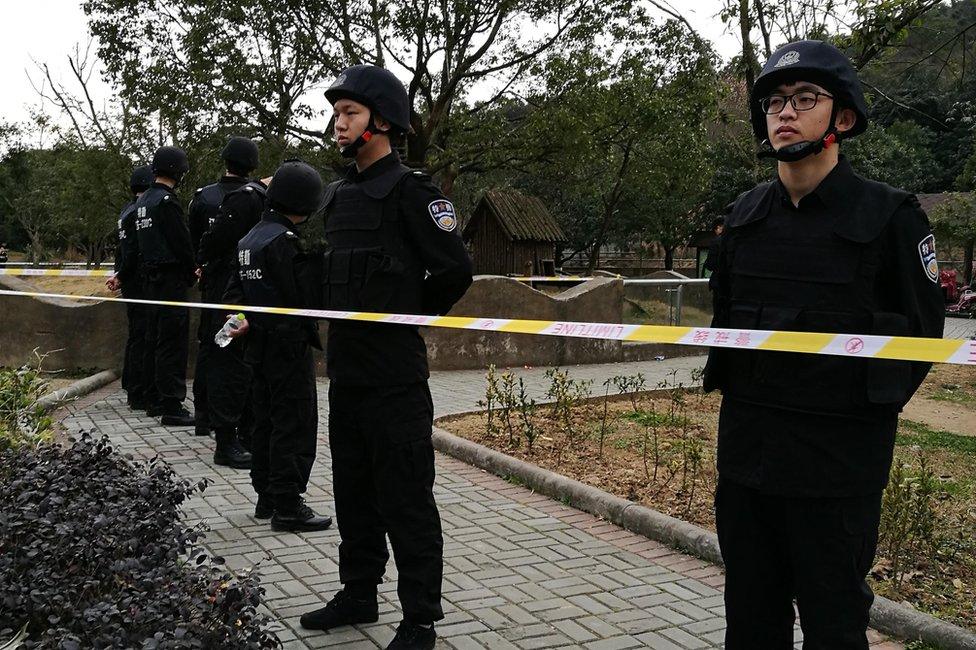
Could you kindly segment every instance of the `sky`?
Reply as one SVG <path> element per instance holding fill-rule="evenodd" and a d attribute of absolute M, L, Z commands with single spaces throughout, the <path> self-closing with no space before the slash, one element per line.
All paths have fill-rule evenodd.
<path fill-rule="evenodd" d="M 6 0 L 0 27 L 0 87 L 0 120 L 7 122 L 21 121 L 29 117 L 29 106 L 38 104 L 38 96 L 31 83 L 30 76 L 39 82 L 40 76 L 35 61 L 47 63 L 55 76 L 69 81 L 71 73 L 66 58 L 79 44 L 83 50 L 89 42 L 86 19 L 79 0 Z M 727 33 L 717 15 L 723 0 L 671 0 L 672 6 L 681 11 L 700 34 L 714 43 L 719 54 L 727 60 L 740 49 L 737 35 Z M 92 88 L 96 97 L 107 98 L 110 89 L 95 79 Z"/>

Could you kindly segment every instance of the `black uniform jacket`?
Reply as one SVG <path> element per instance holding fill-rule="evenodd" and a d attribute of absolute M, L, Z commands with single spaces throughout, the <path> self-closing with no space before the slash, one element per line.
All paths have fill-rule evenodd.
<path fill-rule="evenodd" d="M 444 314 L 461 298 L 472 282 L 472 264 L 459 234 L 454 206 L 423 172 L 407 169 L 393 152 L 360 172 L 352 165 L 345 179 L 331 185 L 326 194 L 325 227 L 328 246 L 325 258 L 325 306 L 332 309 L 415 314 Z M 327 362 L 329 378 L 345 385 L 402 385 L 426 380 L 429 376 L 426 345 L 416 326 L 332 320 L 328 331 Z"/>
<path fill-rule="evenodd" d="M 930 337 L 942 337 L 944 313 L 933 240 L 926 215 L 913 195 L 857 176 L 843 157 L 820 185 L 795 206 L 780 181 L 763 184 L 739 197 L 729 210 L 710 283 L 714 305 L 713 327 Z M 723 391 L 718 447 L 718 466 L 721 477 L 774 494 L 797 496 L 851 496 L 879 491 L 886 484 L 892 458 L 898 412 L 916 391 L 931 366 L 926 363 L 764 351 L 711 348 L 705 374 L 705 389 Z"/>

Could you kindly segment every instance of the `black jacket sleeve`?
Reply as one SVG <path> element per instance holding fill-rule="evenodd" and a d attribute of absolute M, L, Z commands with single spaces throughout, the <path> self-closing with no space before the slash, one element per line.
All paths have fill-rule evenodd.
<path fill-rule="evenodd" d="M 404 178 L 401 190 L 401 203 L 407 237 L 418 252 L 428 274 L 423 285 L 423 307 L 426 314 L 446 314 L 464 294 L 472 281 L 472 263 L 459 234 L 457 216 L 452 205 L 438 188 L 433 184 L 428 176 L 414 173 Z M 431 208 L 436 202 L 438 210 L 435 215 Z"/>
<path fill-rule="evenodd" d="M 906 317 L 908 324 L 907 335 L 916 337 L 943 338 L 945 312 L 944 299 L 939 283 L 937 269 L 928 264 L 922 249 L 924 243 L 933 245 L 932 253 L 934 257 L 934 240 L 930 240 L 931 232 L 927 216 L 913 195 L 892 216 L 888 231 L 886 258 L 890 261 L 888 290 L 886 294 L 886 309 Z M 909 397 L 918 389 L 931 367 L 931 363 L 913 362 Z"/>

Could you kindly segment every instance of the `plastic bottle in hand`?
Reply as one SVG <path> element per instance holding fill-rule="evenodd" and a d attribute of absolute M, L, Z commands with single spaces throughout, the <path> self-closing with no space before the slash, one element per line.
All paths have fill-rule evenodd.
<path fill-rule="evenodd" d="M 227 346 L 232 341 L 231 332 L 237 329 L 245 319 L 245 315 L 241 313 L 230 316 L 221 329 L 215 336 L 215 343 L 222 348 Z"/>

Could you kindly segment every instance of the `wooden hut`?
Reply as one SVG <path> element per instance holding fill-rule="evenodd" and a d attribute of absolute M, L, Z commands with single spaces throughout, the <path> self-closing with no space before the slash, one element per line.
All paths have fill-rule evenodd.
<path fill-rule="evenodd" d="M 471 253 L 476 274 L 505 275 L 549 275 L 554 274 L 556 246 L 566 242 L 565 235 L 540 199 L 509 189 L 494 189 L 486 192 L 478 204 L 462 231 L 462 236 Z"/>

